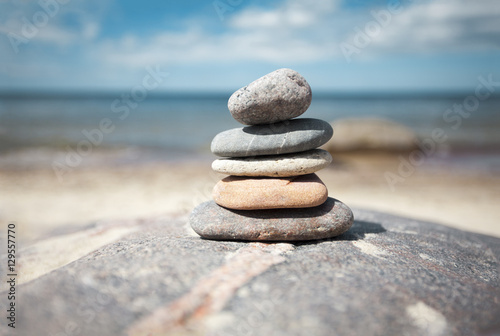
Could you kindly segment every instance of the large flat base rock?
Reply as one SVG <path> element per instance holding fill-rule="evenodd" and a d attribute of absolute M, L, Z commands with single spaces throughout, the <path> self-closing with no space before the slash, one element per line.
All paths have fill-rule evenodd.
<path fill-rule="evenodd" d="M 241 210 L 234 210 L 225 208 L 212 201 L 205 202 L 196 207 L 190 215 L 189 222 L 194 231 L 204 238 L 223 240 L 268 241 L 297 241 L 314 240 L 335 237 L 347 231 L 353 223 L 353 215 L 351 209 L 346 205 L 338 200 L 329 197 L 321 205 L 307 208 L 287 209 Z"/>
<path fill-rule="evenodd" d="M 146 220 L 136 222 L 138 230 L 79 259 L 32 281 L 16 287 L 17 322 L 15 330 L 7 327 L 6 318 L 0 325 L 0 335 L 310 335 L 490 335 L 499 333 L 500 310 L 499 275 L 500 239 L 461 231 L 439 225 L 368 211 L 354 209 L 355 221 L 350 230 L 336 238 L 306 243 L 276 243 L 270 244 L 203 240 L 190 230 L 186 218 Z M 0 292 L 0 310 L 6 312 L 7 292 Z M 23 258 L 21 254 L 18 261 L 22 266 Z"/>

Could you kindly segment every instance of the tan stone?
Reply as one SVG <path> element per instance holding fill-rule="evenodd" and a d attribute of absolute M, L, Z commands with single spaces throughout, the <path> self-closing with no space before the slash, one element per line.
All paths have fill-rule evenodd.
<path fill-rule="evenodd" d="M 325 202 L 328 196 L 328 192 L 326 187 L 316 174 L 310 174 L 291 177 L 272 178 L 268 177 L 250 177 L 228 176 L 217 183 L 213 190 L 213 197 L 215 202 L 221 206 L 231 209 L 240 210 L 253 210 L 266 209 L 289 208 L 301 208 L 314 207 L 320 205 Z"/>

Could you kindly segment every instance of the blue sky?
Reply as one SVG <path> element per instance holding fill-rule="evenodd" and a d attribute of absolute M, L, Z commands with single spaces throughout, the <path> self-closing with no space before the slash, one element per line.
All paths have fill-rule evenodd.
<path fill-rule="evenodd" d="M 232 91 L 269 72 L 282 67 L 292 68 L 301 72 L 315 91 L 435 91 L 472 90 L 477 84 L 477 77 L 491 75 L 500 82 L 500 2 L 496 0 L 392 0 L 388 1 L 294 0 L 271 1 L 249 0 L 166 1 L 96 0 L 80 1 L 58 0 L 26 1 L 19 0 L 0 2 L 0 90 L 125 90 L 140 84 L 146 73 L 146 67 L 157 68 L 169 73 L 157 91 Z"/>

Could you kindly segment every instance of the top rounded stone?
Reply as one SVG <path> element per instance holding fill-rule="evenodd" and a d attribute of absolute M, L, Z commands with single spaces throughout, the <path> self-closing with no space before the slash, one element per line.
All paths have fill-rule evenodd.
<path fill-rule="evenodd" d="M 307 110 L 311 102 L 312 96 L 311 88 L 305 79 L 297 72 L 291 69 L 283 68 L 270 73 L 258 79 L 233 93 L 229 99 L 228 106 L 230 112 L 234 119 L 243 124 L 248 125 L 253 125 L 274 123 L 294 118 L 299 116 Z"/>

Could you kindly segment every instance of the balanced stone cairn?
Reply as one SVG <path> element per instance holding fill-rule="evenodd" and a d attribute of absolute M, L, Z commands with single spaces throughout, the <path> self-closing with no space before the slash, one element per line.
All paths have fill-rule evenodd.
<path fill-rule="evenodd" d="M 212 165 L 214 171 L 229 175 L 217 183 L 213 190 L 213 201 L 202 203 L 192 211 L 189 221 L 193 230 L 203 238 L 225 240 L 270 241 L 296 241 L 329 238 L 342 234 L 350 228 L 353 222 L 353 213 L 345 204 L 328 196 L 327 188 L 315 172 L 329 165 L 333 159 L 328 151 L 316 148 L 327 142 L 333 136 L 333 130 L 329 123 L 318 119 L 304 118 L 293 119 L 303 114 L 310 105 L 312 97 L 310 86 L 300 74 L 290 69 L 279 69 L 262 77 L 233 93 L 228 102 L 228 107 L 234 119 L 243 124 L 250 126 L 228 130 L 217 134 L 211 143 L 211 152 L 223 158 L 215 160 Z"/>

